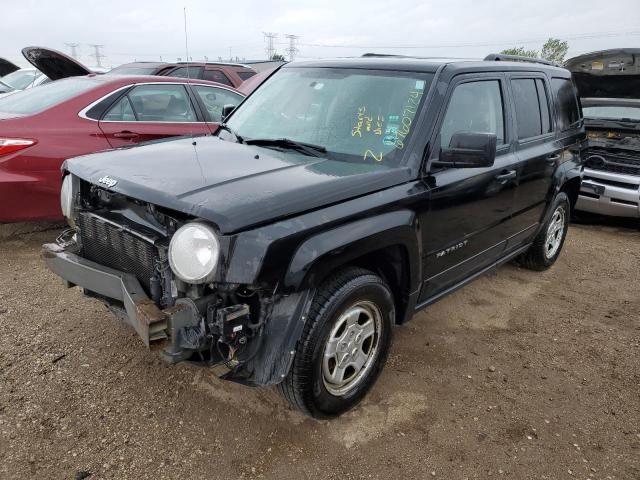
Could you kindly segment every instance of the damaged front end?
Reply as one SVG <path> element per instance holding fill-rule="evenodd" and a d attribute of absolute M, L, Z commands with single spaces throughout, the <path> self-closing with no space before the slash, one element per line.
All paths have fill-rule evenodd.
<path fill-rule="evenodd" d="M 63 199 L 66 187 L 70 203 L 67 207 L 71 228 L 63 233 L 55 243 L 43 245 L 42 256 L 50 269 L 65 280 L 68 286 L 80 286 L 86 295 L 104 302 L 109 309 L 132 326 L 146 345 L 159 352 L 163 359 L 171 363 L 187 360 L 207 365 L 221 364 L 227 368 L 224 378 L 250 384 L 262 385 L 278 383 L 286 374 L 292 361 L 295 342 L 301 331 L 310 294 L 305 292 L 286 295 L 279 292 L 277 285 L 249 285 L 224 282 L 225 267 L 232 249 L 230 239 L 220 235 L 216 240 L 218 251 L 208 247 L 201 236 L 188 237 L 188 248 L 204 248 L 204 253 L 215 253 L 216 268 L 202 279 L 189 283 L 175 273 L 189 274 L 189 264 L 184 268 L 173 264 L 182 261 L 171 249 L 176 232 L 190 225 L 214 230 L 191 218 L 115 193 L 75 178 L 63 185 Z"/>

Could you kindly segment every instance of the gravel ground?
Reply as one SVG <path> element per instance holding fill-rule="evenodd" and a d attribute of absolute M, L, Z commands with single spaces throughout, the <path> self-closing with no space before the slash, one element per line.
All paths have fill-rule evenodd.
<path fill-rule="evenodd" d="M 640 479 L 640 231 L 620 226 L 572 226 L 562 256 L 552 269 L 541 274 L 506 265 L 429 308 L 408 325 L 397 329 L 389 361 L 378 383 L 360 407 L 333 422 L 314 422 L 289 409 L 273 390 L 249 388 L 219 380 L 210 371 L 186 365 L 168 366 L 146 349 L 131 329 L 111 316 L 100 304 L 82 297 L 78 289 L 65 289 L 60 280 L 46 270 L 38 256 L 40 244 L 55 237 L 57 231 L 31 232 L 0 241 L 0 479 L 156 478 L 383 479 L 441 478 L 446 479 Z"/>

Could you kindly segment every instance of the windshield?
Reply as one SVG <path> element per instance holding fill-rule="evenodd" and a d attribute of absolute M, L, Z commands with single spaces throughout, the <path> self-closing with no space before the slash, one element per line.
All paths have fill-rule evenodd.
<path fill-rule="evenodd" d="M 0 112 L 20 114 L 25 115 L 39 112 L 64 101 L 74 96 L 97 87 L 101 84 L 90 77 L 74 77 L 53 82 L 29 90 L 18 92 L 9 96 L 0 99 Z"/>
<path fill-rule="evenodd" d="M 585 118 L 618 120 L 627 119 L 635 121 L 640 121 L 640 106 L 607 106 L 603 105 L 601 106 L 595 106 L 583 107 L 583 113 Z"/>
<path fill-rule="evenodd" d="M 18 70 L 0 78 L 0 81 L 5 84 L 14 89 L 18 90 L 22 90 L 26 89 L 29 85 L 33 83 L 40 74 L 40 72 L 36 70 Z"/>
<path fill-rule="evenodd" d="M 246 141 L 261 139 L 286 139 L 324 147 L 327 151 L 324 156 L 336 160 L 397 165 L 401 162 L 405 148 L 412 133 L 414 122 L 434 75 L 421 73 L 353 69 L 315 68 L 285 68 L 273 76 L 240 106 L 227 123 L 228 127 Z"/>

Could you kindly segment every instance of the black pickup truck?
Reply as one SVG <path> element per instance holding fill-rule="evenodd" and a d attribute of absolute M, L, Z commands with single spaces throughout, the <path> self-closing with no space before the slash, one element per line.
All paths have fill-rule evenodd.
<path fill-rule="evenodd" d="M 363 58 L 291 63 L 280 69 L 231 113 L 216 135 L 166 141 L 71 159 L 65 163 L 60 205 L 71 227 L 55 243 L 43 245 L 43 258 L 53 272 L 102 302 L 132 325 L 144 342 L 171 363 L 184 360 L 225 366 L 223 378 L 251 385 L 276 385 L 291 405 L 314 417 L 334 417 L 355 405 L 373 384 L 387 359 L 393 325 L 407 322 L 416 312 L 502 263 L 516 258 L 524 267 L 540 270 L 551 266 L 559 255 L 580 186 L 579 146 L 586 135 L 569 71 L 541 63 L 508 61 L 496 56 L 482 62 L 370 56 Z"/>

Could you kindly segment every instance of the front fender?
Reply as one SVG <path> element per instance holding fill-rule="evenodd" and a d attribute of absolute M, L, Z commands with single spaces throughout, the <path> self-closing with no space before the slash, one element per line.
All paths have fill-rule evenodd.
<path fill-rule="evenodd" d="M 313 236 L 305 240 L 295 251 L 284 278 L 285 287 L 298 290 L 316 286 L 329 273 L 341 265 L 364 255 L 393 246 L 403 247 L 407 256 L 408 280 L 410 292 L 419 286 L 421 276 L 420 245 L 418 238 L 418 224 L 415 212 L 408 210 L 401 210 L 382 214 L 351 222 Z"/>

